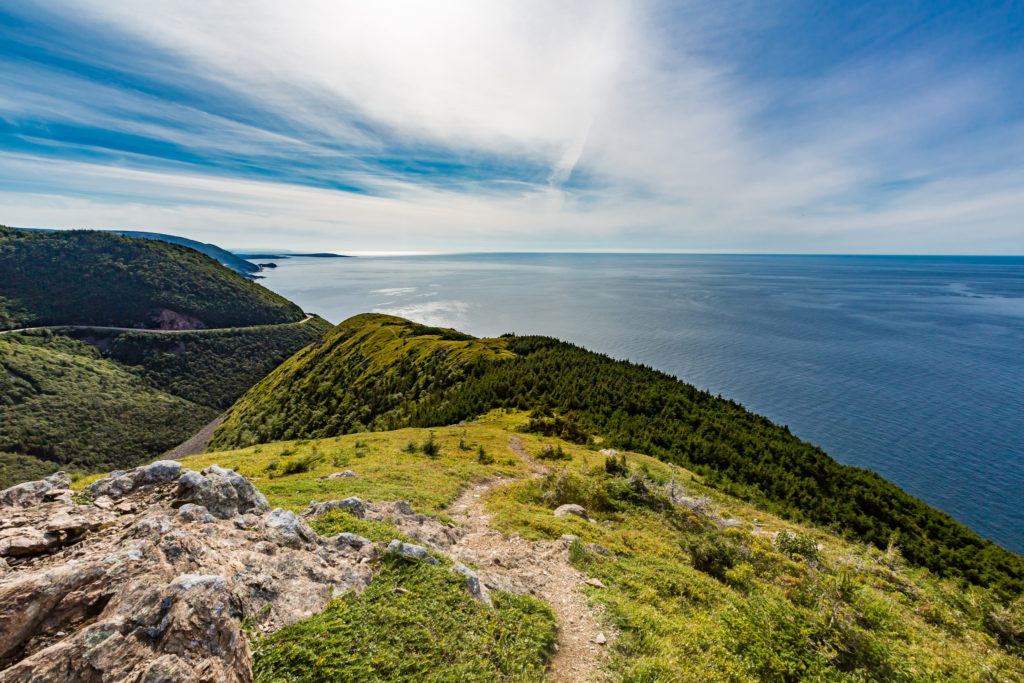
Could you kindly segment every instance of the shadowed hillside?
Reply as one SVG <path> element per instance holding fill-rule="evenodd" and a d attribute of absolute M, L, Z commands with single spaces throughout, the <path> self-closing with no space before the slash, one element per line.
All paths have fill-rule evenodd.
<path fill-rule="evenodd" d="M 304 317 L 298 306 L 188 247 L 161 241 L 126 237 L 105 232 L 87 231 L 37 232 L 0 228 L 0 329 L 67 324 L 147 328 L 176 327 L 185 329 L 230 327 L 293 322 Z"/>

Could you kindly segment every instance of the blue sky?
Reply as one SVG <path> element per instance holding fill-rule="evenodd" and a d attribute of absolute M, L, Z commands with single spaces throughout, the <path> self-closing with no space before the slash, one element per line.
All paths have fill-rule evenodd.
<path fill-rule="evenodd" d="M 283 2 L 212 3 L 201 0 L 0 2 L 0 223 L 29 227 L 134 229 L 170 232 L 231 247 L 316 249 L 346 252 L 505 250 L 700 250 L 856 253 L 1024 253 L 1024 4 L 1017 2 L 569 2 Z"/>

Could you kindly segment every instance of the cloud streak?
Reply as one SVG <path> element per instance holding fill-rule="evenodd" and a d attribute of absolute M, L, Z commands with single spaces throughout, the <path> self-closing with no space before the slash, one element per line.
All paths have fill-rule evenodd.
<path fill-rule="evenodd" d="M 160 230 L 238 246 L 361 250 L 592 249 L 1023 253 L 1024 100 L 1006 86 L 1022 78 L 1021 47 L 989 38 L 984 49 L 949 32 L 957 14 L 881 16 L 881 25 L 836 15 L 836 26 L 810 25 L 811 5 L 764 9 L 744 3 L 670 5 L 587 2 L 303 3 L 299 8 L 261 0 L 238 6 L 192 0 L 144 1 L 128 4 L 64 0 L 57 11 L 28 5 L 9 15 L 0 38 L 0 222 L 42 227 L 100 227 Z M 978 27 L 1011 32 L 1018 16 L 973 18 Z"/>

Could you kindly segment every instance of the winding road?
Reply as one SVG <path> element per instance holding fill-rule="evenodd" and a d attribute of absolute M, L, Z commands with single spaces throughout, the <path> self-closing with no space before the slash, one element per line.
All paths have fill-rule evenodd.
<path fill-rule="evenodd" d="M 66 329 L 137 332 L 160 334 L 173 334 L 219 332 L 230 330 L 242 330 L 281 326 L 285 325 L 304 324 L 316 317 L 314 314 L 307 314 L 303 320 L 294 322 L 273 324 L 219 328 L 208 328 L 184 330 L 172 330 L 136 328 L 90 325 L 75 325 L 69 324 L 31 327 L 6 330 L 0 330 L 0 335 L 48 329 Z"/>

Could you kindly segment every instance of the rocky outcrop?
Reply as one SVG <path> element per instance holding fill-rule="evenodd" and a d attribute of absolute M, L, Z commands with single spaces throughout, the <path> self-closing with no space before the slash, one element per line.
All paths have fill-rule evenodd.
<path fill-rule="evenodd" d="M 30 507 L 58 497 L 64 494 L 70 495 L 69 488 L 71 484 L 70 476 L 63 472 L 58 472 L 39 481 L 28 482 L 16 485 L 0 492 L 0 507 Z"/>
<path fill-rule="evenodd" d="M 251 482 L 232 470 L 212 465 L 199 473 L 186 469 L 179 478 L 175 498 L 175 505 L 190 503 L 205 506 L 210 514 L 221 519 L 229 519 L 237 514 L 254 513 L 260 514 L 269 511 L 269 505 L 264 497 Z"/>
<path fill-rule="evenodd" d="M 179 477 L 183 469 L 181 463 L 171 460 L 161 460 L 145 466 L 138 467 L 130 471 L 116 471 L 107 476 L 92 483 L 86 489 L 97 498 L 105 496 L 113 500 L 117 500 L 141 487 L 150 486 L 156 486 L 173 482 Z"/>
<path fill-rule="evenodd" d="M 322 610 L 333 596 L 350 589 L 361 590 L 372 578 L 369 561 L 375 547 L 361 537 L 322 539 L 303 519 L 284 509 L 269 511 L 265 499 L 241 475 L 214 465 L 198 473 L 165 462 L 112 475 L 94 484 L 97 500 L 118 501 L 112 509 L 74 502 L 69 497 L 46 500 L 45 493 L 69 482 L 36 482 L 15 492 L 0 492 L 0 555 L 0 683 L 19 681 L 204 681 L 245 682 L 252 680 L 248 640 L 239 623 L 249 617 L 258 630 L 268 632 Z M 31 496 L 40 502 L 29 508 L 21 504 Z"/>

